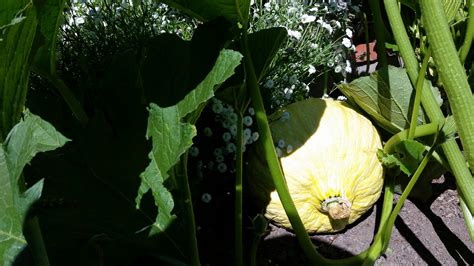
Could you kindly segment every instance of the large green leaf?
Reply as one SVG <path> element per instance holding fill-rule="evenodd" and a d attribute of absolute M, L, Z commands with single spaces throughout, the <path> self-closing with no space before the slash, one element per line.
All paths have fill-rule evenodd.
<path fill-rule="evenodd" d="M 0 187 L 2 192 L 0 195 L 0 224 L 0 261 L 1 265 L 12 265 L 16 256 L 26 247 L 27 243 L 22 232 L 22 226 L 28 209 L 34 201 L 39 198 L 43 186 L 43 182 L 39 181 L 24 192 L 18 187 L 20 176 L 26 164 L 39 152 L 43 152 L 53 150 L 64 145 L 68 140 L 53 128 L 54 127 L 39 117 L 25 111 L 24 119 L 13 128 L 9 134 L 5 143 L 0 146 Z"/>
<path fill-rule="evenodd" d="M 285 28 L 277 27 L 273 27 L 256 32 L 248 35 L 248 43 L 256 76 L 259 82 L 265 75 L 275 56 L 287 38 L 287 33 Z M 236 102 L 245 102 L 248 98 L 248 92 L 243 84 L 245 82 L 243 65 L 242 65 L 236 70 L 236 74 L 227 80 L 223 86 L 225 88 L 219 91 L 217 95 L 220 99 L 233 106 Z"/>
<path fill-rule="evenodd" d="M 34 1 L 38 14 L 38 18 L 39 34 L 36 35 L 36 44 L 38 45 L 33 66 L 37 69 L 41 69 L 40 72 L 49 74 L 54 76 L 56 72 L 56 49 L 59 27 L 62 19 L 65 0 L 36 0 Z"/>
<path fill-rule="evenodd" d="M 194 17 L 203 21 L 208 21 L 220 17 L 224 17 L 229 20 L 233 22 L 239 22 L 243 23 L 247 22 L 249 12 L 250 0 L 202 0 L 198 1 L 194 0 L 163 0 L 159 2 L 163 2 L 173 7 L 183 11 Z"/>
<path fill-rule="evenodd" d="M 158 214 L 150 234 L 153 234 L 164 231 L 175 217 L 172 213 L 174 206 L 174 202 L 171 194 L 163 184 L 169 177 L 168 171 L 178 162 L 179 158 L 192 144 L 192 139 L 196 134 L 196 130 L 194 125 L 184 122 L 183 118 L 195 110 L 213 96 L 215 88 L 222 83 L 234 73 L 234 69 L 238 66 L 242 57 L 240 53 L 230 50 L 223 50 L 217 59 L 215 65 L 203 81 L 181 101 L 177 104 L 173 106 L 162 108 L 155 104 L 150 104 L 148 123 L 147 138 L 152 138 L 152 151 L 148 154 L 151 161 L 145 171 L 140 176 L 142 180 L 136 200 L 138 208 L 144 194 L 151 190 L 158 210 Z"/>
<path fill-rule="evenodd" d="M 273 60 L 275 56 L 283 44 L 286 40 L 288 35 L 286 29 L 281 27 L 274 27 L 266 29 L 250 34 L 249 33 L 248 39 L 249 47 L 251 54 L 257 78 L 260 81 L 266 73 L 269 66 Z"/>
<path fill-rule="evenodd" d="M 170 34 L 162 34 L 154 38 L 147 42 L 147 51 L 140 72 L 147 103 L 153 102 L 163 107 L 175 105 L 181 100 L 203 80 L 212 68 L 220 52 L 224 47 L 225 43 L 232 38 L 230 31 L 231 25 L 225 20 L 221 19 L 217 19 L 200 25 L 195 31 L 191 41 L 182 40 L 178 36 Z"/>
<path fill-rule="evenodd" d="M 412 103 L 414 96 L 414 91 L 411 84 L 405 69 L 392 66 L 388 66 L 388 70 L 384 71 L 380 70 L 375 72 L 369 76 L 359 78 L 348 84 L 342 84 L 338 86 L 341 91 L 345 95 L 367 113 L 382 127 L 389 132 L 396 133 L 409 127 L 411 112 L 412 114 Z M 387 84 L 382 76 L 386 73 L 390 84 Z M 433 91 L 439 95 L 439 91 L 430 85 L 428 85 Z M 422 111 L 420 111 L 418 122 L 422 122 Z"/>
<path fill-rule="evenodd" d="M 29 65 L 28 63 L 32 44 L 35 37 L 37 21 L 36 18 L 36 10 L 30 1 L 24 0 L 3 0 L 0 6 L 0 107 L 0 141 L 4 139 L 6 135 L 19 119 L 24 106 L 26 96 L 29 73 Z"/>

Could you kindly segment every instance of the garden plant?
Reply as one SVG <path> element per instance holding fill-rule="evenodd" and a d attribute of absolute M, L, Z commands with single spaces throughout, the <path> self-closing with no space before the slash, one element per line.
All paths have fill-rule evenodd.
<path fill-rule="evenodd" d="M 0 265 L 199 265 L 226 249 L 217 263 L 234 265 L 259 265 L 257 258 L 258 247 L 270 222 L 293 232 L 310 265 L 371 265 L 387 251 L 396 218 L 408 197 L 427 197 L 431 180 L 449 172 L 454 176 L 467 231 L 474 240 L 474 101 L 472 91 L 474 64 L 471 45 L 474 34 L 474 4 L 471 0 L 363 1 L 261 0 L 134 0 L 127 1 L 105 0 L 76 1 L 64 0 L 1 0 L 0 15 Z M 316 249 L 309 236 L 322 232 L 343 232 L 346 225 L 356 222 L 378 200 L 383 202 L 372 243 L 362 253 L 346 258 L 327 258 Z M 378 61 L 377 72 L 355 75 L 354 40 L 361 35 L 368 46 L 370 36 L 376 36 Z M 219 228 L 211 242 L 202 222 Z M 404 63 L 389 66 L 387 48 Z M 221 204 L 220 210 L 202 206 L 211 201 Z M 322 195 L 316 203 L 310 201 L 314 195 Z"/>

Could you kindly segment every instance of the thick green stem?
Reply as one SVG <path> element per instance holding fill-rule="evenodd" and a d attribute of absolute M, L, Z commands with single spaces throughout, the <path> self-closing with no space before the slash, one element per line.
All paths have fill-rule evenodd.
<path fill-rule="evenodd" d="M 459 58 L 462 64 L 464 64 L 470 50 L 472 44 L 472 40 L 474 37 L 474 1 L 468 1 L 469 6 L 468 11 L 468 18 L 466 30 L 463 43 L 459 51 Z"/>
<path fill-rule="evenodd" d="M 446 91 L 456 124 L 458 125 L 458 131 L 467 160 L 471 169 L 474 169 L 474 98 L 469 84 L 467 78 L 465 70 L 458 58 L 458 54 L 454 44 L 448 23 L 444 13 L 444 8 L 441 0 L 420 0 L 420 5 L 422 13 L 422 18 L 426 33 L 437 69 Z M 465 197 L 469 195 L 464 193 Z"/>
<path fill-rule="evenodd" d="M 360 265 L 364 258 L 366 253 L 364 252 L 358 255 L 345 259 L 334 260 L 325 258 L 317 252 L 299 216 L 298 212 L 289 192 L 277 154 L 275 150 L 274 144 L 262 97 L 260 93 L 259 87 L 247 41 L 247 33 L 244 27 L 241 44 L 244 57 L 244 64 L 246 71 L 247 85 L 255 112 L 256 121 L 260 136 L 258 145 L 262 145 L 264 151 L 264 155 L 267 163 L 277 192 L 284 209 L 299 242 L 301 247 L 313 265 Z"/>
<path fill-rule="evenodd" d="M 405 65 L 409 77 L 413 84 L 415 84 L 419 70 L 419 66 L 414 51 L 407 34 L 401 16 L 397 0 L 384 0 L 385 7 L 394 37 L 396 41 Z M 456 178 L 458 188 L 465 197 L 464 199 L 471 213 L 474 213 L 474 180 L 470 171 L 465 162 L 465 160 L 455 140 L 449 140 L 441 145 L 453 173 Z M 437 121 L 445 117 L 439 107 L 434 94 L 428 86 L 424 86 L 423 93 L 421 101 L 424 109 L 431 121 Z"/>
<path fill-rule="evenodd" d="M 396 218 L 404 203 L 409 194 L 416 183 L 422 172 L 428 163 L 430 159 L 431 155 L 435 150 L 435 146 L 433 146 L 424 157 L 417 169 L 404 190 L 397 203 L 390 215 L 388 219 L 385 223 L 381 223 L 382 230 L 382 234 L 378 235 L 375 240 L 372 246 L 367 255 L 366 260 L 363 265 L 372 265 L 375 261 L 388 247 L 390 238 Z"/>
<path fill-rule="evenodd" d="M 380 68 L 384 69 L 388 64 L 386 53 L 385 42 L 385 29 L 381 11 L 380 6 L 379 0 L 369 0 L 369 5 L 373 15 L 375 31 L 376 40 L 377 40 L 376 46 L 378 66 L 379 70 Z"/>
<path fill-rule="evenodd" d="M 242 194 L 243 169 L 243 120 L 241 111 L 239 109 L 238 113 L 236 146 L 237 144 L 236 157 L 236 169 L 235 192 L 235 204 L 234 208 L 235 214 L 234 213 L 235 224 L 234 228 L 235 258 L 235 265 L 240 266 L 244 265 L 243 258 L 242 218 L 243 200 Z"/>
<path fill-rule="evenodd" d="M 461 209 L 463 212 L 467 230 L 470 236 L 471 241 L 474 242 L 474 218 L 472 214 L 471 215 L 463 199 L 464 198 L 463 195 L 460 195 L 460 205 Z"/>
<path fill-rule="evenodd" d="M 35 68 L 34 71 L 51 82 L 61 95 L 73 114 L 83 127 L 88 123 L 88 117 L 86 113 L 81 104 L 69 88 L 60 78 L 45 71 L 39 68 Z"/>
<path fill-rule="evenodd" d="M 430 50 L 428 50 L 423 60 L 422 66 L 419 72 L 416 82 L 415 91 L 416 89 L 415 97 L 413 105 L 413 111 L 411 117 L 410 126 L 409 128 L 408 139 L 414 139 L 415 131 L 415 130 L 417 126 L 418 115 L 420 107 L 422 93 L 424 80 L 425 80 L 425 74 L 428 64 L 430 57 Z"/>
<path fill-rule="evenodd" d="M 404 140 L 409 139 L 409 130 L 404 130 L 392 136 L 386 143 L 384 147 L 384 152 L 388 154 L 393 153 L 394 149 L 396 145 L 397 144 Z M 440 123 L 430 123 L 428 124 L 421 125 L 417 127 L 416 126 L 413 136 L 415 138 L 431 135 L 435 134 L 438 130 L 438 124 Z"/>
<path fill-rule="evenodd" d="M 371 57 L 369 38 L 369 32 L 368 21 L 366 13 L 364 11 L 363 16 L 364 30 L 364 34 L 366 50 L 366 71 L 364 72 L 369 73 L 371 61 L 370 63 L 370 55 Z"/>
<path fill-rule="evenodd" d="M 38 218 L 36 216 L 31 218 L 27 218 L 25 225 L 25 235 L 27 238 L 28 242 L 31 247 L 32 254 L 35 262 L 37 266 L 48 266 L 50 265 L 42 234 L 40 227 Z"/>
<path fill-rule="evenodd" d="M 177 175 L 178 181 L 180 185 L 183 189 L 184 197 L 184 215 L 185 223 L 187 227 L 188 243 L 188 248 L 190 256 L 189 264 L 195 266 L 199 266 L 200 264 L 198 246 L 196 232 L 196 228 L 192 197 L 190 188 L 188 180 L 187 170 L 188 160 L 188 153 L 184 153 L 181 157 L 180 163 L 182 172 Z"/>
<path fill-rule="evenodd" d="M 263 145 L 266 160 L 268 164 L 273 181 L 278 194 L 298 240 L 303 250 L 313 264 L 324 264 L 325 260 L 316 250 L 311 241 L 299 216 L 287 187 L 282 170 L 280 166 L 278 157 L 275 150 L 272 136 L 260 91 L 253 64 L 251 58 L 251 54 L 248 46 L 246 29 L 244 28 L 243 32 L 242 45 L 246 73 L 247 83 L 255 113 L 256 121 L 260 136 L 259 145 Z"/>

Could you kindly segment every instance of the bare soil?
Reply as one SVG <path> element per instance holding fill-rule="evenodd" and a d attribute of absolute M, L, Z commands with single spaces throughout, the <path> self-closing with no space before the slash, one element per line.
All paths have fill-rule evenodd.
<path fill-rule="evenodd" d="M 421 202 L 414 200 L 407 200 L 399 214 L 393 230 L 389 247 L 385 254 L 376 261 L 375 265 L 474 265 L 474 243 L 470 240 L 459 204 L 458 196 L 452 181 L 447 181 L 442 177 L 432 183 L 434 195 L 426 202 Z M 334 258 L 342 258 L 358 254 L 369 247 L 377 228 L 379 211 L 381 207 L 380 201 L 374 208 L 357 222 L 341 233 L 336 234 L 318 235 L 312 236 L 313 241 L 318 250 L 327 257 Z M 286 230 L 270 225 L 268 234 L 260 244 L 258 255 L 259 265 L 309 265 L 309 264 L 294 235 Z M 399 199 L 396 195 L 395 200 Z"/>

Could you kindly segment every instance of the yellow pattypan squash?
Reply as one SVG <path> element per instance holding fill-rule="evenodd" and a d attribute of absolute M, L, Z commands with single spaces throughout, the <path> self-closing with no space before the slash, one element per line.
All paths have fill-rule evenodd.
<path fill-rule="evenodd" d="M 316 99 L 312 98 L 292 104 L 270 116 L 272 134 L 289 191 L 307 231 L 311 233 L 336 232 L 342 230 L 348 224 L 352 223 L 373 206 L 380 196 L 383 183 L 383 168 L 376 155 L 377 150 L 382 148 L 381 139 L 376 129 L 369 120 L 352 109 L 342 102 L 328 99 Z M 280 227 L 291 229 L 291 225 L 275 190 L 260 145 L 256 146 L 249 154 L 247 168 L 249 176 L 250 189 L 257 201 L 264 202 L 265 216 Z"/>

